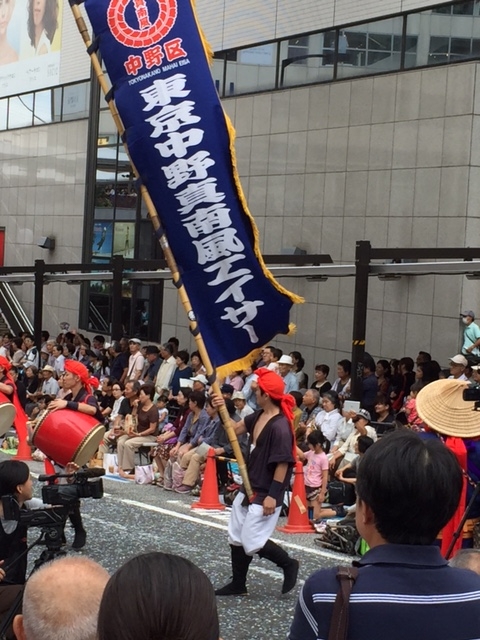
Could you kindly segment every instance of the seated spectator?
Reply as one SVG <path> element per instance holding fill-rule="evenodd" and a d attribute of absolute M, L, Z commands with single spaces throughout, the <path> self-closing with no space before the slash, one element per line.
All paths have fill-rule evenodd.
<path fill-rule="evenodd" d="M 189 379 L 193 383 L 192 388 L 193 391 L 198 391 L 206 395 L 207 389 L 208 381 L 205 375 L 199 374 Z M 233 394 L 233 389 L 230 384 L 228 386 L 229 388 L 227 392 L 231 395 Z M 221 385 L 224 386 L 226 385 Z"/>
<path fill-rule="evenodd" d="M 243 420 L 245 416 L 249 415 L 253 413 L 253 409 L 246 403 L 246 399 L 242 391 L 237 391 L 233 394 L 232 398 L 235 408 L 237 416 L 238 414 L 239 419 Z"/>
<path fill-rule="evenodd" d="M 225 400 L 230 399 L 232 399 L 232 397 L 235 391 L 233 386 L 227 383 L 225 383 L 221 385 L 220 389 L 222 396 Z"/>
<path fill-rule="evenodd" d="M 165 425 L 156 439 L 158 446 L 151 452 L 157 467 L 159 476 L 156 482 L 157 486 L 163 486 L 165 469 L 170 458 L 170 453 L 178 441 L 178 437 L 183 427 L 190 412 L 189 405 L 190 388 L 182 387 L 177 394 L 176 399 L 179 407 L 179 411 L 173 424 L 169 423 Z"/>
<path fill-rule="evenodd" d="M 367 435 L 360 435 L 357 439 L 355 445 L 355 457 L 348 463 L 345 466 L 341 467 L 336 471 L 335 476 L 338 480 L 342 481 L 348 484 L 356 484 L 358 466 L 363 456 L 370 446 L 374 444 L 375 440 Z"/>
<path fill-rule="evenodd" d="M 41 394 L 49 396 L 54 399 L 57 395 L 59 390 L 59 386 L 57 381 L 54 377 L 55 369 L 49 365 L 45 365 L 41 371 L 43 379 L 41 390 Z"/>
<path fill-rule="evenodd" d="M 230 384 L 234 389 L 234 391 L 241 391 L 244 385 L 244 381 L 241 375 L 242 371 L 235 371 L 229 375 L 225 380 L 225 384 Z"/>
<path fill-rule="evenodd" d="M 410 393 L 404 406 L 404 411 L 408 421 L 408 425 L 415 430 L 418 430 L 422 427 L 423 423 L 422 419 L 419 416 L 416 409 L 416 398 L 419 392 L 424 386 L 421 381 L 417 381 L 410 387 Z"/>
<path fill-rule="evenodd" d="M 330 467 L 332 471 L 339 467 L 351 462 L 357 454 L 355 447 L 357 441 L 360 436 L 368 436 L 376 442 L 377 436 L 375 429 L 369 425 L 371 418 L 369 412 L 364 409 L 359 409 L 356 414 L 352 419 L 354 425 L 354 429 L 343 444 L 330 456 Z"/>
<path fill-rule="evenodd" d="M 112 410 L 107 419 L 111 425 L 117 416 L 120 409 L 121 404 L 124 399 L 123 393 L 124 389 L 123 384 L 114 380 L 112 386 L 112 395 L 114 399 Z"/>
<path fill-rule="evenodd" d="M 390 370 L 390 366 L 388 361 L 383 359 L 378 360 L 376 365 L 375 372 L 377 378 L 378 392 L 388 396 L 390 389 L 390 379 L 391 375 Z"/>
<path fill-rule="evenodd" d="M 431 355 L 427 352 L 423 351 L 419 351 L 418 356 L 417 354 L 416 363 L 418 365 L 433 361 Z"/>
<path fill-rule="evenodd" d="M 158 412 L 159 423 L 158 428 L 159 433 L 161 433 L 164 427 L 168 421 L 168 410 L 167 406 L 168 402 L 168 397 L 165 393 L 157 398 L 156 405 Z"/>
<path fill-rule="evenodd" d="M 315 366 L 314 377 L 314 381 L 310 388 L 317 390 L 320 395 L 330 390 L 332 387 L 331 383 L 327 380 L 330 370 L 329 366 L 325 364 L 318 364 Z"/>
<path fill-rule="evenodd" d="M 302 404 L 303 396 L 301 392 L 293 390 L 289 393 L 295 400 L 295 405 L 293 408 L 293 423 L 296 440 L 299 436 L 299 425 L 302 414 L 301 408 Z"/>
<path fill-rule="evenodd" d="M 146 363 L 144 372 L 142 377 L 143 381 L 155 382 L 158 371 L 162 362 L 159 356 L 160 352 L 156 345 L 148 345 L 145 349 L 145 355 Z"/>
<path fill-rule="evenodd" d="M 20 366 L 25 354 L 23 350 L 23 338 L 14 338 L 11 343 L 10 348 L 10 357 L 13 365 Z"/>
<path fill-rule="evenodd" d="M 282 350 L 277 348 L 270 345 L 264 348 L 262 352 L 263 366 L 279 374 L 279 370 L 278 363 L 283 354 Z"/>
<path fill-rule="evenodd" d="M 201 391 L 192 391 L 189 397 L 188 404 L 190 412 L 180 433 L 177 442 L 170 452 L 168 464 L 165 469 L 164 480 L 164 488 L 167 490 L 173 490 L 173 479 L 174 463 L 181 460 L 184 455 L 196 445 L 195 437 L 197 432 L 203 433 L 210 421 L 210 417 L 204 408 L 206 401 L 205 393 Z"/>
<path fill-rule="evenodd" d="M 323 410 L 319 412 L 315 419 L 314 429 L 319 429 L 330 443 L 331 445 L 336 441 L 338 431 L 346 423 L 340 411 L 340 403 L 338 395 L 332 391 L 328 391 L 322 395 L 322 404 Z M 307 436 L 309 432 L 307 428 Z"/>
<path fill-rule="evenodd" d="M 192 374 L 192 377 L 196 376 L 200 374 L 204 375 L 206 374 L 206 370 L 201 359 L 200 355 L 198 351 L 191 352 L 190 358 Z"/>
<path fill-rule="evenodd" d="M 101 599 L 110 575 L 99 564 L 85 557 L 65 557 L 43 565 L 33 574 L 26 584 L 23 601 L 22 615 L 16 615 L 13 626 L 17 640 L 60 640 L 60 638 L 68 638 L 72 640 L 97 640 L 97 620 Z"/>
<path fill-rule="evenodd" d="M 343 400 L 350 397 L 351 377 L 351 362 L 346 359 L 337 362 L 337 378 L 332 386 L 332 390 L 338 393 L 340 398 Z"/>
<path fill-rule="evenodd" d="M 132 415 L 134 407 L 138 405 L 138 399 L 141 386 L 138 381 L 130 381 L 126 383 L 124 391 L 124 397 L 121 403 L 116 416 L 111 423 L 111 429 L 106 433 L 100 446 L 97 456 L 99 458 L 103 458 L 104 454 L 108 452 L 110 447 L 118 445 L 118 440 L 126 434 L 128 430 L 127 417 Z M 157 418 L 158 421 L 158 413 Z"/>
<path fill-rule="evenodd" d="M 160 640 L 164 639 L 199 640 L 219 640 L 219 625 L 215 595 L 210 581 L 203 572 L 189 561 L 178 556 L 156 552 L 133 557 L 115 573 L 108 583 L 101 603 L 98 619 L 98 640 Z"/>
<path fill-rule="evenodd" d="M 304 389 L 308 388 L 308 376 L 303 370 L 305 366 L 305 361 L 300 352 L 296 351 L 293 351 L 289 354 L 293 361 L 293 366 L 292 371 L 295 375 L 297 379 L 299 389 Z"/>
<path fill-rule="evenodd" d="M 155 391 L 155 387 L 153 383 L 147 382 L 140 388 L 138 398 L 133 404 L 132 416 L 136 419 L 136 423 L 127 431 L 126 435 L 121 436 L 118 440 L 117 445 L 118 463 L 119 473 L 124 472 L 126 473 L 133 472 L 135 465 L 134 454 L 138 448 L 147 444 L 155 442 L 156 433 L 158 428 L 158 411 L 153 402 Z"/>
<path fill-rule="evenodd" d="M 107 377 L 102 380 L 101 389 L 99 395 L 98 402 L 102 416 L 107 423 L 112 412 L 115 401 L 115 396 L 114 398 L 113 391 L 114 379 L 110 377 Z"/>
<path fill-rule="evenodd" d="M 253 367 L 249 367 L 245 369 L 244 368 L 243 373 L 245 382 L 242 391 L 246 399 L 248 405 L 255 411 L 259 409 L 259 407 L 257 403 L 255 394 L 257 377 L 254 372 Z"/>
<path fill-rule="evenodd" d="M 181 458 L 179 462 L 180 469 L 184 471 L 182 484 L 174 483 L 174 490 L 178 493 L 190 493 L 199 480 L 200 470 L 201 465 L 206 461 L 208 452 L 214 441 L 220 421 L 217 408 L 213 406 L 211 398 L 209 398 L 206 403 L 205 410 L 209 417 L 209 420 L 202 430 L 198 429 L 191 443 L 193 448 L 186 452 Z M 180 472 L 177 477 L 180 477 Z"/>
<path fill-rule="evenodd" d="M 307 437 L 307 441 L 309 450 L 304 452 L 297 447 L 297 455 L 300 460 L 306 462 L 306 467 L 304 471 L 304 477 L 306 496 L 309 505 L 313 510 L 313 518 L 318 519 L 322 505 L 325 500 L 328 479 L 329 463 L 327 455 L 329 452 L 330 444 L 321 431 L 316 430 L 311 432 Z"/>
<path fill-rule="evenodd" d="M 467 381 L 468 379 L 465 373 L 466 368 L 468 364 L 468 360 L 460 354 L 458 354 L 451 358 L 450 359 L 450 374 L 449 379 L 453 379 Z"/>
<path fill-rule="evenodd" d="M 298 429 L 303 431 L 303 436 L 305 436 L 307 430 L 311 430 L 314 426 L 315 420 L 319 412 L 324 411 L 320 403 L 320 393 L 315 389 L 309 389 L 305 391 L 302 400 L 304 409 L 300 418 Z M 302 435 L 297 431 L 298 436 Z"/>
<path fill-rule="evenodd" d="M 285 395 L 293 391 L 298 391 L 299 387 L 298 384 L 298 380 L 296 376 L 292 371 L 293 367 L 293 361 L 291 357 L 287 355 L 283 355 L 278 361 L 278 366 L 279 374 L 283 379 L 285 386 Z"/>
<path fill-rule="evenodd" d="M 375 403 L 376 422 L 387 423 L 393 423 L 395 419 L 395 415 L 393 411 L 392 412 L 391 402 L 388 396 L 379 393 L 376 398 Z"/>
<path fill-rule="evenodd" d="M 438 379 L 440 370 L 439 364 L 435 361 L 429 361 L 427 362 L 422 362 L 418 363 L 415 375 L 417 381 L 421 381 L 424 385 L 434 381 Z"/>
<path fill-rule="evenodd" d="M 188 366 L 189 358 L 188 352 L 184 350 L 179 350 L 175 356 L 175 360 L 177 367 L 174 372 L 171 382 L 171 395 L 170 400 L 177 395 L 182 385 L 184 379 L 190 379 L 193 375 L 191 367 Z"/>

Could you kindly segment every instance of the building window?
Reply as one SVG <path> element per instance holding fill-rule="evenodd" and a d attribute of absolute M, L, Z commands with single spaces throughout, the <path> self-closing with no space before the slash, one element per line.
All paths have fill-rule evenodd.
<path fill-rule="evenodd" d="M 231 56 L 227 56 L 226 67 L 226 75 L 225 96 L 231 96 L 240 93 L 246 93 L 254 91 L 261 91 L 275 88 L 276 82 L 277 58 L 277 43 L 271 43 L 238 50 L 234 60 Z"/>

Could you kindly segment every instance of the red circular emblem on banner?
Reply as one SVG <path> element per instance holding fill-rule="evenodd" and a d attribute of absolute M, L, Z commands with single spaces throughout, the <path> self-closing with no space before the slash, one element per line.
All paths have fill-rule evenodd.
<path fill-rule="evenodd" d="M 107 13 L 108 24 L 112 34 L 118 42 L 133 48 L 142 48 L 150 46 L 156 43 L 167 35 L 174 25 L 177 17 L 177 0 L 122 0 L 111 0 Z M 134 28 L 128 24 L 125 18 L 126 7 L 133 2 L 139 28 Z M 158 18 L 152 23 L 149 11 L 158 4 Z"/>

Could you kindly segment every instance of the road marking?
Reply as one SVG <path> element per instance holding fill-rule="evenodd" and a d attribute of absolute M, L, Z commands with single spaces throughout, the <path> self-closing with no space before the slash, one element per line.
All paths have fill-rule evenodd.
<path fill-rule="evenodd" d="M 206 526 L 216 529 L 227 531 L 227 525 L 222 524 L 186 514 L 181 513 L 153 505 L 123 498 L 116 498 L 119 502 L 154 512 Z M 286 541 L 282 539 L 270 538 L 275 542 L 285 547 L 314 555 L 332 559 L 345 561 L 346 555 L 308 547 Z"/>

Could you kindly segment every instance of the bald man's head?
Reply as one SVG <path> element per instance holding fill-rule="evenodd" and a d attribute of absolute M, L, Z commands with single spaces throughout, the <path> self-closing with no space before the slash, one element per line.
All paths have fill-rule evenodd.
<path fill-rule="evenodd" d="M 14 629 L 17 640 L 96 640 L 98 610 L 105 586 L 109 579 L 109 574 L 99 564 L 85 557 L 66 557 L 45 565 L 32 575 L 26 584 L 23 603 L 23 615 L 15 618 Z"/>

